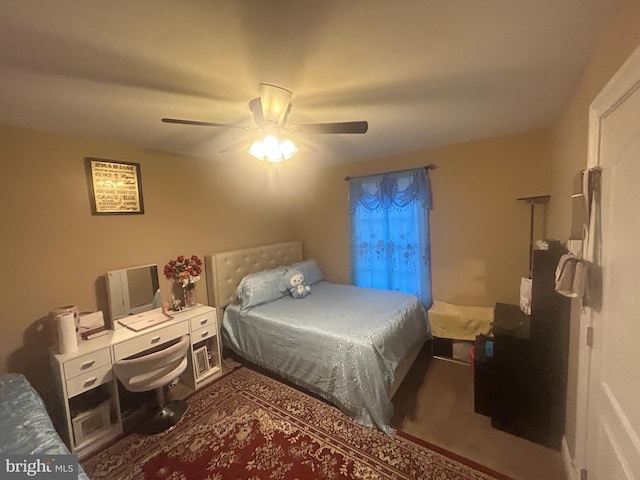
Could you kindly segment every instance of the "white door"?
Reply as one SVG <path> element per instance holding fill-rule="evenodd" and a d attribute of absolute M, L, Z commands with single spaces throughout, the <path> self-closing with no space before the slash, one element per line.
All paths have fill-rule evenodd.
<path fill-rule="evenodd" d="M 602 308 L 590 312 L 593 331 L 593 345 L 588 383 L 586 464 L 588 480 L 613 480 L 640 479 L 640 47 L 630 58 L 591 105 L 589 167 L 601 166 L 601 202 L 593 218 L 587 257 L 602 267 Z"/>

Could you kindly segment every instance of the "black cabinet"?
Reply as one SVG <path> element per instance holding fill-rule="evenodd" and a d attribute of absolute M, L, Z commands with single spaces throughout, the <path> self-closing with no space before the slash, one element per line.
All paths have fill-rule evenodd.
<path fill-rule="evenodd" d="M 492 426 L 554 449 L 559 449 L 564 431 L 570 311 L 570 299 L 555 292 L 555 272 L 559 259 L 566 251 L 561 248 L 548 250 L 535 250 L 533 260 L 531 317 L 523 314 L 517 305 L 496 304 L 494 323 L 494 354 L 492 364 L 492 389 L 491 408 Z"/>

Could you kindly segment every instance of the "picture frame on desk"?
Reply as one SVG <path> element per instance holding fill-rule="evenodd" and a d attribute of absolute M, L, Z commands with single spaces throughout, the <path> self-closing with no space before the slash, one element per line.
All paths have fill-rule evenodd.
<path fill-rule="evenodd" d="M 209 361 L 209 356 L 207 347 L 206 345 L 194 350 L 193 355 L 196 374 L 196 377 L 200 377 L 204 375 L 210 368 Z"/>

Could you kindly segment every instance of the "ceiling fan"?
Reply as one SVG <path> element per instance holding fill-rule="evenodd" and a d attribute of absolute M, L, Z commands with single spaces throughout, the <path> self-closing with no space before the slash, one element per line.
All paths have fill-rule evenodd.
<path fill-rule="evenodd" d="M 261 131 L 265 136 L 253 142 L 248 152 L 257 158 L 273 162 L 278 162 L 290 158 L 298 152 L 298 147 L 290 140 L 285 137 L 289 134 L 365 134 L 368 129 L 368 123 L 364 121 L 339 122 L 291 125 L 286 124 L 292 107 L 291 100 L 292 92 L 279 86 L 264 83 L 260 83 L 260 97 L 252 99 L 249 103 L 249 108 L 253 116 L 256 127 L 249 127 L 240 125 L 170 118 L 162 118 L 161 121 L 167 123 L 226 128 L 240 129 L 250 131 Z M 237 150 L 238 144 L 219 151 L 222 153 Z"/>

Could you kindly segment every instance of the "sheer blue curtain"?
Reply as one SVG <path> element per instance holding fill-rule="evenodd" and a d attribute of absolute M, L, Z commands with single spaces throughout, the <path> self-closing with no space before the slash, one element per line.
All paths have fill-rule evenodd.
<path fill-rule="evenodd" d="M 431 205 L 431 194 L 427 168 L 420 168 L 369 176 L 350 178 L 349 193 L 351 224 L 351 274 L 354 285 L 362 287 L 396 290 L 416 295 L 429 307 L 432 303 L 430 261 L 429 212 Z"/>

